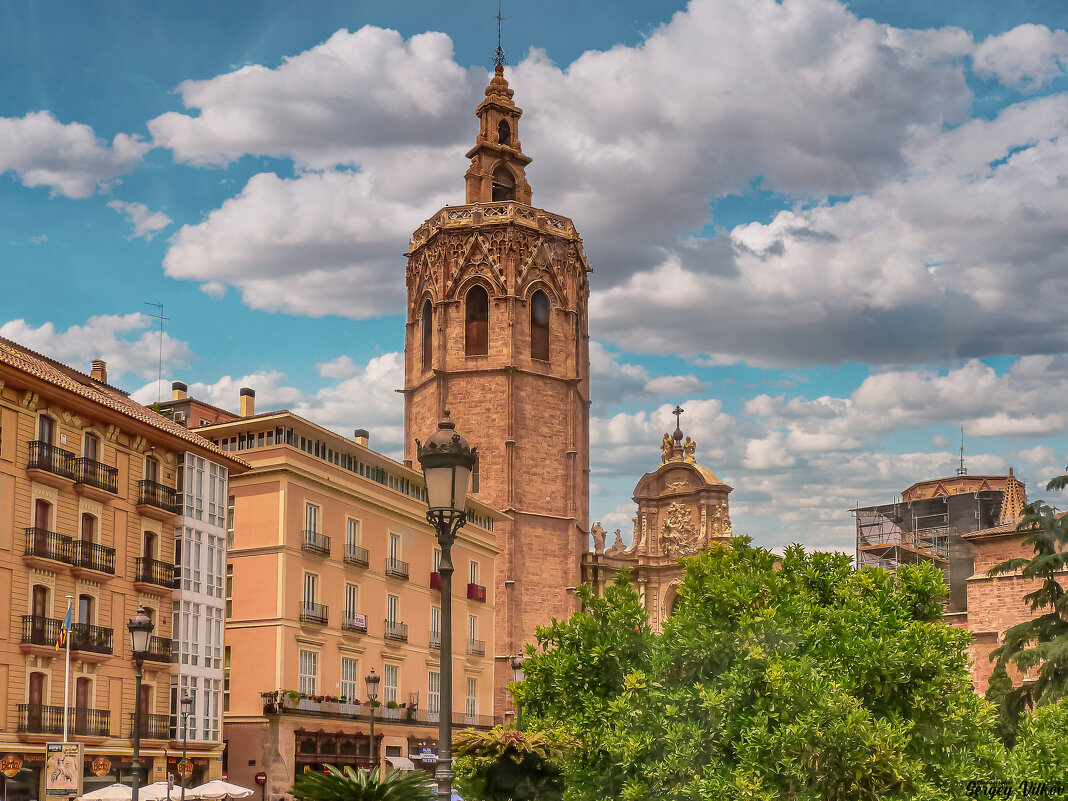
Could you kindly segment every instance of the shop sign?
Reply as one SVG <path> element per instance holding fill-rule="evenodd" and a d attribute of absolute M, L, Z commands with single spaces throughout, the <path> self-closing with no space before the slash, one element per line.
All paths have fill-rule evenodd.
<path fill-rule="evenodd" d="M 45 795 L 66 797 L 81 795 L 82 767 L 84 760 L 82 743 L 47 743 L 46 748 L 45 773 Z"/>
<path fill-rule="evenodd" d="M 193 772 L 193 763 L 188 759 L 178 761 L 176 768 L 176 772 L 179 777 L 189 778 Z"/>
<path fill-rule="evenodd" d="M 89 764 L 89 769 L 92 774 L 98 777 L 102 777 L 112 772 L 112 763 L 106 756 L 98 755 L 94 757 L 86 756 L 86 760 Z"/>
<path fill-rule="evenodd" d="M 0 760 L 0 771 L 5 777 L 12 778 L 16 776 L 22 769 L 23 765 L 23 761 L 19 755 L 15 754 L 5 754 Z"/>

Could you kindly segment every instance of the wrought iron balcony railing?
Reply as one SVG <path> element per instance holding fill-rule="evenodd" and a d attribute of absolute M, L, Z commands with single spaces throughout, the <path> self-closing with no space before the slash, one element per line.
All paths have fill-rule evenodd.
<path fill-rule="evenodd" d="M 369 550 L 363 547 L 349 544 L 346 548 L 344 559 L 345 563 L 366 568 L 369 567 Z"/>
<path fill-rule="evenodd" d="M 402 642 L 408 642 L 408 628 L 407 624 L 397 621 L 392 621 L 386 618 L 384 634 L 385 639 Z"/>
<path fill-rule="evenodd" d="M 146 739 L 166 740 L 170 738 L 170 716 L 168 715 L 142 713 L 141 718 L 140 737 Z M 130 732 L 132 736 L 135 725 L 134 718 L 134 713 L 128 715 L 130 723 Z"/>
<path fill-rule="evenodd" d="M 342 630 L 367 634 L 367 621 L 365 615 L 352 612 L 346 612 L 342 624 Z"/>
<path fill-rule="evenodd" d="M 30 441 L 28 445 L 29 451 L 27 469 L 38 469 L 73 480 L 76 476 L 74 466 L 75 454 L 42 441 Z"/>
<path fill-rule="evenodd" d="M 440 631 L 434 631 L 432 630 L 429 635 L 429 647 L 432 649 L 441 649 L 441 635 Z"/>
<path fill-rule="evenodd" d="M 469 639 L 467 645 L 467 654 L 477 656 L 485 656 L 486 650 L 484 641 L 476 639 Z"/>
<path fill-rule="evenodd" d="M 175 565 L 146 557 L 137 557 L 134 581 L 150 584 L 162 587 L 173 588 L 175 575 Z"/>
<path fill-rule="evenodd" d="M 138 482 L 138 505 L 151 506 L 177 515 L 181 510 L 181 496 L 176 490 L 154 481 L 142 480 Z"/>
<path fill-rule="evenodd" d="M 306 601 L 302 603 L 300 614 L 300 621 L 324 625 L 328 625 L 328 609 L 327 605 Z"/>
<path fill-rule="evenodd" d="M 115 574 L 115 548 L 84 540 L 73 540 L 73 566 L 110 574 Z"/>
<path fill-rule="evenodd" d="M 172 640 L 168 638 L 152 635 L 150 638 L 148 650 L 144 653 L 144 659 L 148 661 L 168 663 L 172 661 Z"/>
<path fill-rule="evenodd" d="M 407 562 L 393 558 L 386 559 L 386 567 L 385 572 L 387 576 L 401 579 L 407 581 L 409 578 L 409 565 Z"/>
<path fill-rule="evenodd" d="M 26 542 L 24 555 L 72 564 L 73 560 L 73 542 L 71 537 L 44 529 L 32 527 L 25 529 Z"/>
<path fill-rule="evenodd" d="M 302 544 L 302 550 L 328 556 L 330 553 L 331 538 L 314 531 L 305 530 L 303 533 Z"/>
<path fill-rule="evenodd" d="M 18 704 L 17 732 L 24 733 L 63 735 L 65 709 L 61 706 Z M 69 708 L 68 726 L 75 736 L 110 737 L 110 710 L 102 710 L 78 707 Z"/>
<path fill-rule="evenodd" d="M 91 486 L 114 494 L 118 493 L 118 469 L 92 459 L 83 457 L 72 460 L 74 474 L 76 483 Z"/>
<path fill-rule="evenodd" d="M 71 650 L 107 654 L 113 653 L 113 629 L 81 623 L 73 623 L 69 633 Z M 21 643 L 54 647 L 58 642 L 63 620 L 31 615 L 23 615 L 22 620 Z"/>

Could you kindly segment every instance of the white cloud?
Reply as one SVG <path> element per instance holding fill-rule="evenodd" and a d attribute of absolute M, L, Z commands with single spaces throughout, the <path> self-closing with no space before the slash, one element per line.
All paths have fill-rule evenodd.
<path fill-rule="evenodd" d="M 30 243 L 35 245 L 47 243 L 48 239 L 48 234 L 41 234 L 30 237 Z"/>
<path fill-rule="evenodd" d="M 61 124 L 49 111 L 30 112 L 21 118 L 0 118 L 0 173 L 10 171 L 15 173 L 22 184 L 28 187 L 48 186 L 53 194 L 79 199 L 91 197 L 98 187 L 137 168 L 149 146 L 136 137 L 121 133 L 116 135 L 110 145 L 98 138 L 91 127 L 78 123 Z"/>
<path fill-rule="evenodd" d="M 316 364 L 317 370 L 320 376 L 331 378 L 348 378 L 357 374 L 360 369 L 350 357 L 346 355 L 342 355 L 330 361 Z"/>
<path fill-rule="evenodd" d="M 145 204 L 138 202 L 126 202 L 115 199 L 108 202 L 107 206 L 125 217 L 127 221 L 133 226 L 133 230 L 129 238 L 143 238 L 147 241 L 151 241 L 154 236 L 171 224 L 173 220 L 162 211 L 151 211 Z"/>
<path fill-rule="evenodd" d="M 1061 30 L 1050 30 L 1047 26 L 1027 23 L 1020 25 L 1004 33 L 991 36 L 977 45 L 973 54 L 973 65 L 976 73 L 983 77 L 992 77 L 1008 87 L 1023 91 L 1040 89 L 1049 80 L 1063 75 L 1068 64 L 1068 32 Z"/>
<path fill-rule="evenodd" d="M 103 359 L 108 365 L 109 383 L 116 384 L 122 377 L 132 374 L 145 378 L 158 375 L 160 348 L 159 333 L 152 318 L 140 313 L 123 315 L 98 315 L 89 318 L 84 325 L 73 325 L 62 331 L 49 321 L 36 327 L 21 319 L 10 320 L 0 325 L 0 335 L 86 373 L 90 371 L 92 359 Z M 188 344 L 165 333 L 162 344 L 163 368 L 165 372 L 189 363 L 193 356 Z"/>

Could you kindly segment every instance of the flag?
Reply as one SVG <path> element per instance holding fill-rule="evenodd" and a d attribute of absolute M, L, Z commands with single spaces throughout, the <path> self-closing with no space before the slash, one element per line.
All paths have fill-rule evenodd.
<path fill-rule="evenodd" d="M 68 608 L 63 622 L 60 629 L 55 648 L 58 652 L 66 643 L 68 633 L 71 627 L 72 603 L 68 601 Z"/>

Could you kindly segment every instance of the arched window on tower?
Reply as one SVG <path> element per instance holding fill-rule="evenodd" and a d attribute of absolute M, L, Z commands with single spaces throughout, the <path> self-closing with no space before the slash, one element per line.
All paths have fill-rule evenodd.
<path fill-rule="evenodd" d="M 511 144 L 511 132 L 509 124 L 506 120 L 501 120 L 498 125 L 498 144 L 507 146 Z"/>
<path fill-rule="evenodd" d="M 430 370 L 432 366 L 433 325 L 432 314 L 432 306 L 431 302 L 428 298 L 423 305 L 421 318 L 422 336 L 422 369 L 425 371 Z"/>
<path fill-rule="evenodd" d="M 500 165 L 494 171 L 492 181 L 492 201 L 506 201 L 515 200 L 516 189 L 514 176 L 506 166 Z"/>
<path fill-rule="evenodd" d="M 486 291 L 482 286 L 476 285 L 467 292 L 465 303 L 465 356 L 471 356 L 488 355 L 488 314 L 489 310 L 488 295 Z"/>
<path fill-rule="evenodd" d="M 533 294 L 530 304 L 530 343 L 531 359 L 549 361 L 549 339 L 550 302 L 545 292 L 539 290 Z"/>

